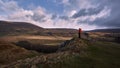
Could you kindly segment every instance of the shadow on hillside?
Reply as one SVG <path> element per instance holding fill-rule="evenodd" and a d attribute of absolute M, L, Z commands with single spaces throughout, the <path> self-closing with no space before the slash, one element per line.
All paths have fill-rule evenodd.
<path fill-rule="evenodd" d="M 115 37 L 115 42 L 120 43 L 120 37 Z"/>
<path fill-rule="evenodd" d="M 17 43 L 13 43 L 16 45 L 24 48 L 30 50 L 34 50 L 38 52 L 48 53 L 52 53 L 57 51 L 59 47 L 59 45 L 57 46 L 58 45 L 55 46 L 49 45 L 35 44 L 31 44 L 30 42 L 26 41 L 18 41 Z"/>

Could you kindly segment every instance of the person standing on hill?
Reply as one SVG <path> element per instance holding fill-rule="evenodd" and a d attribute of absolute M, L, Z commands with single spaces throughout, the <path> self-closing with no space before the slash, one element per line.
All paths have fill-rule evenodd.
<path fill-rule="evenodd" d="M 80 27 L 79 29 L 78 32 L 79 30 L 78 34 L 79 38 L 81 38 L 82 30 Z"/>

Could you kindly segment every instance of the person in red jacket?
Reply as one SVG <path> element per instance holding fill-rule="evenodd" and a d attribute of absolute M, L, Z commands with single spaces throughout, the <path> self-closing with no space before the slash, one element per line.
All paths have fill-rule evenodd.
<path fill-rule="evenodd" d="M 80 27 L 79 29 L 78 32 L 79 30 L 78 34 L 79 38 L 81 38 L 82 30 Z"/>

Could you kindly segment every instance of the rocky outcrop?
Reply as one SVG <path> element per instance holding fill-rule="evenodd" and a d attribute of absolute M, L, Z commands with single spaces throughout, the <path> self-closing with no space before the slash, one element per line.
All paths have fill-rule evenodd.
<path fill-rule="evenodd" d="M 40 55 L 32 58 L 28 58 L 24 60 L 20 60 L 16 62 L 6 65 L 2 66 L 2 68 L 16 68 L 14 67 L 21 68 L 25 68 L 23 67 L 28 68 L 38 68 L 38 65 L 43 64 L 47 64 L 47 65 L 51 64 L 55 64 L 63 61 L 63 59 L 68 57 L 73 56 L 77 54 L 83 54 L 85 50 L 87 47 L 86 43 L 85 45 L 84 43 L 81 39 L 75 38 L 74 39 L 67 41 L 64 43 L 65 46 L 61 48 L 59 48 L 57 52 L 53 53 Z"/>

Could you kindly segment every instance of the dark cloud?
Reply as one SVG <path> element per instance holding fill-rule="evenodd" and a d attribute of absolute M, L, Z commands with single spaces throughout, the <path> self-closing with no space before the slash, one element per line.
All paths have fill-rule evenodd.
<path fill-rule="evenodd" d="M 120 16 L 115 17 L 110 19 L 100 19 L 93 22 L 95 23 L 90 23 L 90 25 L 96 25 L 102 27 L 112 27 L 110 28 L 115 27 L 120 27 Z"/>
<path fill-rule="evenodd" d="M 34 21 L 43 22 L 47 21 L 44 19 L 46 16 L 42 15 L 39 15 L 35 13 L 33 16 L 31 16 Z"/>
<path fill-rule="evenodd" d="M 83 9 L 79 11 L 72 16 L 72 18 L 78 18 L 82 16 L 86 16 L 95 15 L 101 12 L 104 8 L 105 7 L 106 7 L 111 10 L 110 14 L 111 15 L 106 18 L 102 18 L 96 19 L 96 20 L 91 22 L 87 20 L 85 21 L 84 22 L 85 23 L 91 25 L 95 25 L 101 27 L 120 27 L 120 8 L 119 10 L 120 6 L 120 0 L 103 0 L 101 1 L 97 1 L 95 2 L 99 4 L 99 7 L 95 8 L 85 9 Z M 77 22 L 79 23 L 83 23 L 83 22 L 79 21 Z"/>
<path fill-rule="evenodd" d="M 58 16 L 55 14 L 53 14 L 51 18 L 52 19 L 56 19 Z"/>
<path fill-rule="evenodd" d="M 98 20 L 96 23 L 96 25 L 100 26 L 111 27 L 120 27 L 120 9 L 119 8 L 120 4 L 120 0 L 107 0 L 108 2 L 107 3 L 107 7 L 108 5 L 111 9 L 111 13 L 109 17 L 105 19 Z M 97 24 L 97 22 L 98 22 L 98 23 Z"/>
<path fill-rule="evenodd" d="M 103 7 L 97 7 L 99 8 L 95 8 L 83 9 L 76 13 L 71 17 L 76 18 L 83 16 L 92 15 L 97 14 L 105 8 Z"/>
<path fill-rule="evenodd" d="M 65 20 L 69 20 L 69 17 L 67 16 L 59 16 L 59 18 Z"/>

